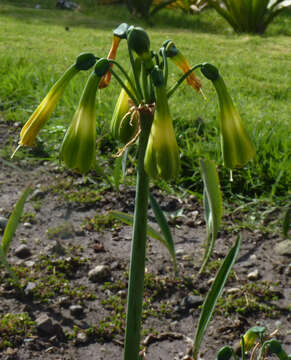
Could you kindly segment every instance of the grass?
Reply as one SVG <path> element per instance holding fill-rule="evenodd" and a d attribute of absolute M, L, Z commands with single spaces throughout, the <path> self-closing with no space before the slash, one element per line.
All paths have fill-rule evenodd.
<path fill-rule="evenodd" d="M 138 24 L 147 28 L 152 42 L 152 48 L 158 50 L 163 40 L 171 38 L 188 58 L 192 64 L 208 61 L 218 66 L 249 131 L 257 152 L 256 159 L 242 169 L 234 171 L 234 183 L 229 182 L 229 172 L 222 167 L 217 124 L 218 105 L 213 87 L 206 79 L 202 79 L 207 100 L 203 99 L 185 85 L 171 98 L 170 105 L 182 154 L 182 173 L 177 182 L 178 187 L 201 193 L 202 183 L 198 163 L 200 157 L 209 157 L 218 162 L 223 191 L 231 196 L 238 193 L 246 202 L 256 198 L 285 200 L 290 201 L 291 150 L 291 129 L 290 112 L 291 108 L 290 59 L 291 11 L 284 12 L 272 23 L 264 36 L 236 35 L 214 11 L 206 11 L 198 16 L 187 16 L 167 10 L 157 14 L 154 27 L 150 27 L 139 19 Z M 0 114 L 6 121 L 24 123 L 53 84 L 80 52 L 88 51 L 104 57 L 110 49 L 113 28 L 122 22 L 136 23 L 136 19 L 132 19 L 124 6 L 96 6 L 92 0 L 83 1 L 80 12 L 61 11 L 54 8 L 55 1 L 49 0 L 43 1 L 40 9 L 35 9 L 36 1 L 15 1 L 2 0 L 0 7 Z M 48 124 L 41 133 L 43 151 L 52 159 L 56 159 L 62 138 L 76 108 L 87 74 L 82 73 L 72 81 Z M 99 139 L 99 155 L 115 154 L 118 146 L 108 133 L 110 117 L 119 91 L 118 86 L 111 86 L 99 95 L 97 127 Z M 1 154 L 7 156 L 16 144 L 17 138 L 12 138 L 9 147 L 1 149 Z M 117 58 L 124 64 L 126 60 L 126 46 L 122 44 Z M 170 83 L 178 78 L 179 72 L 171 65 Z M 19 152 L 16 157 L 21 160 L 23 153 Z"/>

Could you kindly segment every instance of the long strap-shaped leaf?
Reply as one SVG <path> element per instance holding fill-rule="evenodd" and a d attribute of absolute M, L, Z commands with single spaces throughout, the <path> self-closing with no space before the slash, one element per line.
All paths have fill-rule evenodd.
<path fill-rule="evenodd" d="M 169 252 L 172 257 L 174 264 L 176 267 L 176 263 L 175 252 L 173 252 L 166 239 L 158 232 L 152 227 L 149 225 L 147 225 L 147 236 L 148 236 L 159 241 L 167 248 Z M 112 217 L 123 222 L 123 223 L 128 225 L 133 226 L 133 216 L 129 214 L 123 212 L 115 211 L 111 211 L 110 213 Z"/>
<path fill-rule="evenodd" d="M 220 295 L 223 289 L 231 269 L 235 261 L 239 251 L 241 243 L 241 239 L 240 235 L 239 235 L 234 246 L 233 246 L 224 260 L 208 293 L 204 302 L 200 316 L 197 328 L 194 342 L 193 355 L 194 360 L 196 360 L 203 337 L 213 313 L 215 306 Z"/>
<path fill-rule="evenodd" d="M 166 247 L 169 251 L 173 259 L 174 263 L 175 270 L 176 272 L 176 263 L 175 248 L 174 243 L 170 229 L 167 221 L 162 210 L 152 194 L 150 193 L 149 195 L 150 199 L 150 203 L 156 219 L 158 224 L 159 224 L 161 230 L 167 243 Z"/>
<path fill-rule="evenodd" d="M 11 242 L 17 227 L 22 213 L 25 202 L 32 190 L 31 186 L 28 186 L 24 191 L 18 200 L 15 206 L 11 215 L 10 216 L 4 232 L 0 246 L 1 246 L 4 254 L 6 256 L 8 252 Z"/>
<path fill-rule="evenodd" d="M 221 223 L 222 213 L 222 196 L 221 194 L 219 180 L 215 163 L 211 160 L 201 159 L 200 162 L 201 169 L 204 186 L 204 193 L 203 200 L 204 198 L 205 217 L 207 228 L 207 237 L 205 245 L 205 253 L 203 258 L 203 262 L 200 271 L 200 273 L 204 271 L 206 265 L 211 255 L 219 229 Z"/>

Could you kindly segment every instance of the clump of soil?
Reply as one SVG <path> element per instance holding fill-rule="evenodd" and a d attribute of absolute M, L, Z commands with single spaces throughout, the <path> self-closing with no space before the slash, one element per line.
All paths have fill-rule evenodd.
<path fill-rule="evenodd" d="M 20 279 L 22 292 L 13 287 L 3 267 L 0 273 L 0 347 L 1 359 L 118 359 L 122 357 L 129 260 L 131 241 L 131 227 L 123 225 L 110 217 L 110 210 L 116 210 L 133 213 L 135 188 L 122 185 L 118 192 L 107 186 L 103 179 L 90 176 L 86 179 L 62 169 L 56 164 L 39 160 L 32 164 L 27 158 L 12 162 L 0 157 L 0 216 L 4 222 L 9 216 L 19 196 L 27 184 L 31 183 L 34 190 L 25 207 L 20 225 L 13 240 L 8 259 Z M 154 239 L 148 240 L 142 347 L 146 359 L 183 359 L 191 345 L 200 313 L 200 308 L 220 264 L 236 238 L 236 233 L 227 232 L 234 218 L 226 217 L 209 266 L 203 276 L 198 276 L 203 250 L 205 227 L 201 205 L 194 196 L 187 196 L 182 199 L 162 193 L 158 188 L 152 187 L 152 191 L 168 217 L 175 242 L 179 271 L 175 277 L 171 259 L 166 249 Z M 256 231 L 242 231 L 243 240 L 241 251 L 202 344 L 201 359 L 214 359 L 219 348 L 225 345 L 233 345 L 248 328 L 257 325 L 265 326 L 269 333 L 279 328 L 278 336 L 287 352 L 291 353 L 290 303 L 291 287 L 290 256 L 274 252 L 275 246 L 282 241 L 280 235 Z M 9 145 L 9 133 L 14 136 L 16 129 L 0 121 L 0 137 L 2 150 Z M 149 209 L 149 223 L 158 229 L 153 214 Z"/>

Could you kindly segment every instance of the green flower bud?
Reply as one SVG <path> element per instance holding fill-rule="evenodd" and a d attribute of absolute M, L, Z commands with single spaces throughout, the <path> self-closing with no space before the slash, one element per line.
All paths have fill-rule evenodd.
<path fill-rule="evenodd" d="M 263 335 L 265 331 L 265 327 L 257 326 L 250 328 L 245 334 L 243 337 L 244 341 L 244 345 L 245 351 L 249 351 L 254 345 L 257 339 L 263 340 L 262 339 Z"/>
<path fill-rule="evenodd" d="M 227 346 L 226 346 L 222 348 L 221 348 L 218 353 L 216 359 L 217 360 L 229 360 L 231 359 L 233 355 L 233 351 L 231 347 Z"/>
<path fill-rule="evenodd" d="M 280 342 L 279 341 L 275 339 L 272 339 L 267 342 L 269 351 L 272 354 L 276 354 L 279 359 L 282 360 L 288 360 L 289 358 L 289 357 L 285 351 L 283 349 Z"/>
<path fill-rule="evenodd" d="M 150 50 L 150 40 L 147 34 L 143 28 L 139 27 L 131 27 L 133 28 L 129 28 L 127 39 L 129 47 L 139 56 L 143 58 L 146 58 L 151 57 Z"/>
<path fill-rule="evenodd" d="M 217 68 L 213 65 L 208 63 L 203 63 L 200 69 L 201 69 L 201 71 L 206 78 L 213 81 L 217 80 L 218 76 L 219 76 L 219 72 Z"/>
<path fill-rule="evenodd" d="M 68 168 L 76 169 L 82 173 L 87 173 L 90 169 L 95 159 L 96 137 L 96 108 L 95 104 L 97 88 L 101 78 L 97 76 L 95 72 L 93 72 L 88 79 L 81 97 L 79 104 L 72 121 L 67 131 L 62 144 L 60 156 Z"/>
<path fill-rule="evenodd" d="M 100 77 L 104 76 L 106 74 L 110 67 L 110 65 L 109 61 L 105 58 L 102 58 L 98 60 L 95 66 L 94 71 L 97 76 Z"/>
<path fill-rule="evenodd" d="M 129 111 L 131 106 L 132 106 L 130 97 L 124 89 L 122 89 L 118 98 L 113 114 L 110 125 L 110 128 L 112 135 L 123 143 L 126 144 L 133 138 L 136 133 L 138 129 L 138 122 L 136 118 L 131 118 L 132 113 Z M 139 58 L 136 58 L 135 63 L 135 68 L 138 75 L 139 76 L 141 69 L 141 62 Z M 131 92 L 133 91 L 128 81 L 127 80 L 125 84 Z M 131 80 L 135 80 L 132 71 L 130 75 Z"/>
<path fill-rule="evenodd" d="M 96 62 L 96 58 L 94 54 L 88 53 L 82 53 L 76 58 L 75 67 L 79 70 L 87 70 L 91 68 Z"/>
<path fill-rule="evenodd" d="M 177 177 L 180 168 L 179 151 L 169 109 L 165 86 L 162 85 L 155 88 L 156 101 L 156 105 L 154 117 L 146 150 L 144 164 L 147 174 L 153 178 L 161 178 L 167 180 Z"/>
<path fill-rule="evenodd" d="M 226 167 L 231 169 L 244 166 L 255 154 L 254 148 L 247 132 L 244 126 L 239 114 L 234 106 L 231 98 L 228 92 L 224 82 L 221 76 L 218 76 L 216 80 L 212 80 L 214 86 L 218 95 L 220 107 L 220 121 L 221 141 L 223 160 Z"/>

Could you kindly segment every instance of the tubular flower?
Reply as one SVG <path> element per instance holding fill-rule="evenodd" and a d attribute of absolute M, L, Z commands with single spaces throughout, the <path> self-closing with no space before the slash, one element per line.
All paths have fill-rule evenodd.
<path fill-rule="evenodd" d="M 212 64 L 203 64 L 201 70 L 206 77 L 212 81 L 218 95 L 220 107 L 220 121 L 221 139 L 222 153 L 225 166 L 231 169 L 244 166 L 255 154 L 255 150 L 238 112 L 237 111 L 228 92 L 225 84 L 217 69 Z"/>
<path fill-rule="evenodd" d="M 108 54 L 107 59 L 113 59 L 113 61 L 116 57 L 117 50 L 120 42 L 121 40 L 121 38 L 115 35 L 113 35 L 113 39 L 111 48 Z M 110 82 L 111 77 L 111 73 L 109 70 L 102 78 L 100 82 L 98 87 L 100 88 L 104 88 L 108 86 Z M 110 65 L 111 69 L 113 66 L 112 62 Z"/>
<path fill-rule="evenodd" d="M 90 169 L 95 158 L 96 144 L 96 92 L 102 76 L 108 71 L 109 65 L 106 59 L 100 59 L 97 63 L 94 71 L 90 76 L 86 84 L 77 109 L 75 113 L 72 121 L 67 131 L 62 144 L 60 157 L 69 168 L 76 169 L 82 173 L 87 173 Z"/>
<path fill-rule="evenodd" d="M 51 115 L 56 105 L 63 93 L 70 80 L 81 70 L 87 70 L 94 64 L 96 60 L 94 55 L 85 53 L 79 55 L 76 60 L 75 64 L 68 68 L 62 76 L 53 86 L 37 108 L 23 127 L 20 133 L 20 137 L 19 146 L 33 146 L 37 135 L 40 130 L 44 125 Z"/>
<path fill-rule="evenodd" d="M 183 73 L 186 74 L 191 68 L 188 61 L 182 53 L 177 49 L 175 45 L 172 41 L 164 42 L 164 46 L 166 47 L 166 55 L 174 62 L 176 66 L 178 66 Z M 202 86 L 200 81 L 195 75 L 193 70 L 186 78 L 187 84 L 194 88 L 197 92 L 199 92 Z"/>
<path fill-rule="evenodd" d="M 169 110 L 168 102 L 166 93 L 166 89 L 162 81 L 159 83 L 153 79 L 155 84 L 156 105 L 154 117 L 146 150 L 144 164 L 147 174 L 153 178 L 162 178 L 165 180 L 169 180 L 176 177 L 178 174 L 180 166 L 178 145 L 177 144 L 171 117 Z"/>
<path fill-rule="evenodd" d="M 123 88 L 121 91 L 114 110 L 110 125 L 111 132 L 115 138 L 126 144 L 133 138 L 136 133 L 138 129 L 138 123 L 137 118 L 133 117 L 130 110 L 131 106 L 131 100 L 129 96 Z M 141 67 L 140 60 L 137 58 L 135 61 L 135 70 L 139 75 Z M 132 89 L 128 81 L 125 84 L 131 92 Z M 133 81 L 134 77 L 132 72 L 129 76 Z"/>

